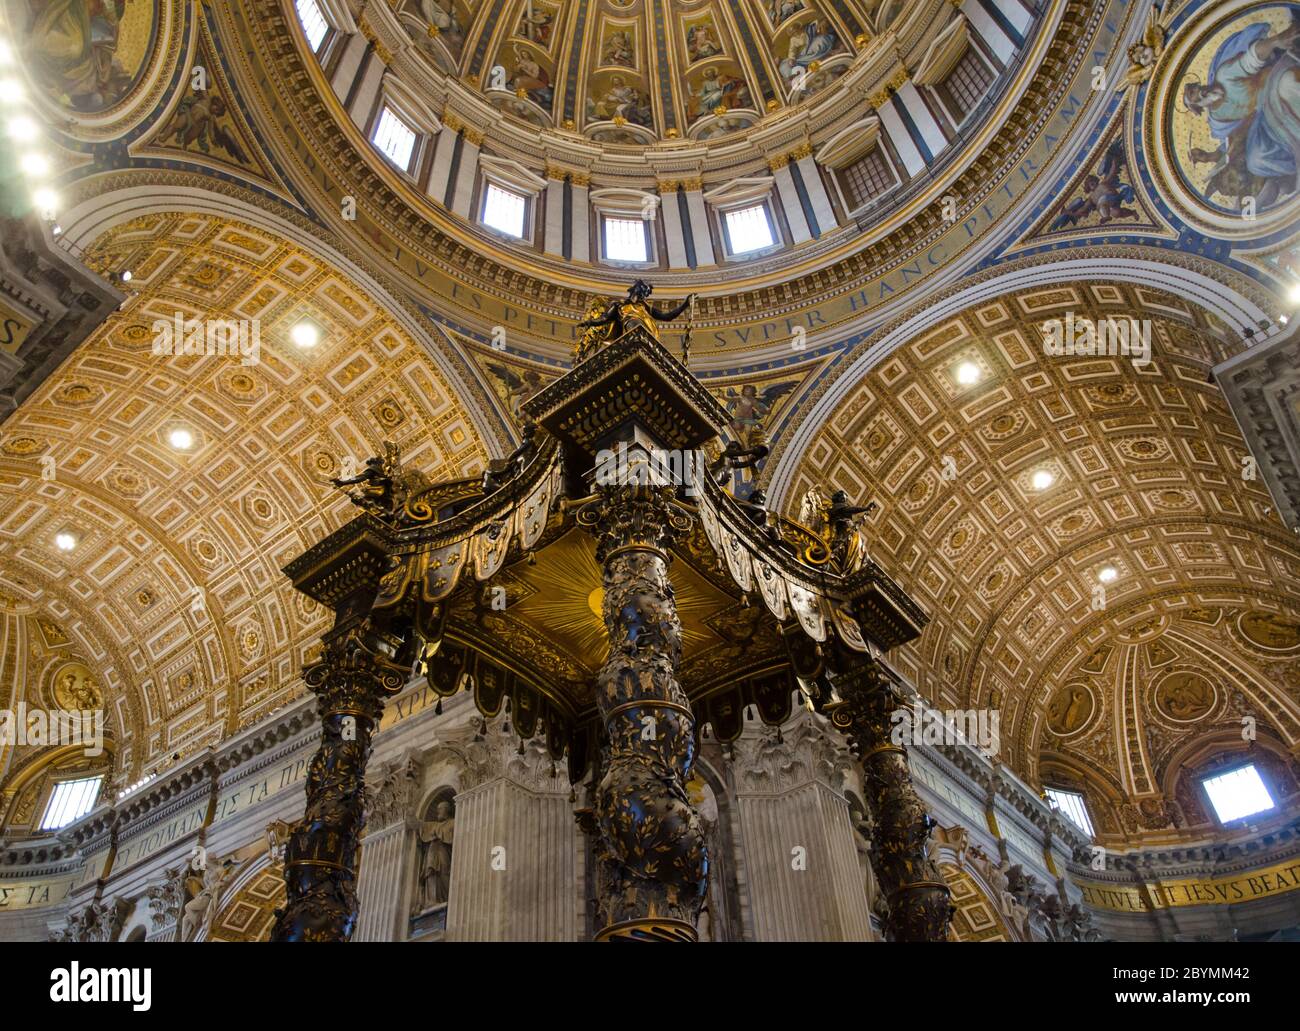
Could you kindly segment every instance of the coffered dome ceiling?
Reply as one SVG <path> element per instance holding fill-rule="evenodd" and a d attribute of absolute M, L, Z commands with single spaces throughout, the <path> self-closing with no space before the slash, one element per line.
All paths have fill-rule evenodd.
<path fill-rule="evenodd" d="M 380 439 L 396 440 L 415 463 L 437 478 L 473 475 L 485 466 L 487 447 L 468 410 L 472 391 L 452 381 L 382 302 L 323 260 L 253 227 L 211 216 L 153 215 L 126 222 L 99 239 L 88 260 L 134 271 L 132 298 L 2 427 L 0 454 L 0 612 L 30 613 L 57 627 L 63 650 L 92 664 L 110 703 L 107 728 L 136 776 L 164 757 L 212 743 L 300 693 L 301 660 L 326 624 L 322 609 L 290 588 L 278 568 L 356 511 L 328 484 L 350 458 L 358 467 Z M 259 319 L 260 351 L 249 365 L 217 355 L 155 355 L 156 323 L 171 324 L 179 312 L 183 319 Z M 2 691 L 35 705 L 53 671 L 20 664 L 27 641 L 49 638 L 8 633 Z M 289 343 L 289 328 L 304 318 L 322 328 L 320 346 L 306 352 Z M 190 431 L 193 446 L 179 451 L 168 439 L 176 427 Z M 55 547 L 54 536 L 72 532 L 77 546 L 66 554 Z"/>

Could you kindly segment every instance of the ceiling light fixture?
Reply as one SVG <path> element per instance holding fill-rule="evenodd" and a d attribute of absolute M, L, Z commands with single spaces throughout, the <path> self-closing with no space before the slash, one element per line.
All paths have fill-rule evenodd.
<path fill-rule="evenodd" d="M 1300 304 L 1300 282 L 1291 287 L 1288 295 L 1289 299 L 1293 303 Z"/>
<path fill-rule="evenodd" d="M 169 442 L 172 447 L 178 450 L 188 450 L 194 446 L 194 438 L 191 431 L 183 427 L 178 427 L 171 430 L 168 437 Z"/>
<path fill-rule="evenodd" d="M 1114 581 L 1118 577 L 1118 572 L 1116 568 L 1108 565 L 1099 570 L 1097 576 L 1099 581 L 1106 583 Z"/>
<path fill-rule="evenodd" d="M 1054 476 L 1049 470 L 1038 470 L 1033 474 L 1031 483 L 1034 489 L 1040 491 L 1045 490 L 1053 484 L 1054 480 Z"/>
<path fill-rule="evenodd" d="M 21 84 L 15 79 L 5 79 L 0 81 L 0 101 L 9 104 L 15 104 L 22 101 L 25 95 Z"/>
<path fill-rule="evenodd" d="M 956 377 L 958 382 L 963 385 L 969 385 L 973 384 L 979 380 L 981 375 L 979 367 L 972 362 L 964 362 L 956 369 Z"/>
<path fill-rule="evenodd" d="M 49 219 L 53 218 L 59 203 L 58 195 L 53 190 L 46 188 L 35 190 L 33 197 L 33 203 L 42 217 Z"/>
<path fill-rule="evenodd" d="M 20 166 L 25 174 L 33 177 L 47 175 L 50 169 L 49 161 L 43 155 L 32 152 L 23 155 L 20 161 Z"/>
<path fill-rule="evenodd" d="M 25 116 L 19 116 L 9 120 L 7 124 L 7 132 L 10 137 L 19 142 L 28 142 L 36 138 L 38 131 L 36 124 L 33 120 Z"/>
<path fill-rule="evenodd" d="M 291 338 L 294 344 L 300 348 L 306 349 L 314 347 L 319 343 L 320 332 L 317 326 L 310 322 L 304 321 L 295 325 L 291 331 Z"/>
<path fill-rule="evenodd" d="M 58 548 L 65 552 L 69 552 L 76 548 L 77 543 L 77 539 L 72 533 L 64 531 L 57 534 L 55 538 L 55 543 Z"/>

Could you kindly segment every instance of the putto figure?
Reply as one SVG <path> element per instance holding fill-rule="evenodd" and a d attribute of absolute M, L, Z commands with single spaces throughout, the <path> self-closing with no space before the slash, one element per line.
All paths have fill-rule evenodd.
<path fill-rule="evenodd" d="M 610 327 L 609 340 L 617 340 L 635 325 L 643 326 L 654 339 L 659 340 L 657 322 L 673 321 L 689 308 L 694 295 L 689 295 L 672 309 L 661 309 L 647 302 L 653 288 L 646 281 L 638 279 L 629 287 L 626 299 L 608 304 L 603 316 L 587 320 L 578 324 L 579 329 Z"/>

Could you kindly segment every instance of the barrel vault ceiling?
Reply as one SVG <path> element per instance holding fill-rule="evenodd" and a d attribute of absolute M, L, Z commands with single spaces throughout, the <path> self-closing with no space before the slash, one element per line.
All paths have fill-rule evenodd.
<path fill-rule="evenodd" d="M 355 511 L 328 483 L 350 457 L 358 466 L 384 438 L 397 441 L 410 460 L 437 477 L 472 475 L 484 467 L 487 449 L 444 374 L 377 301 L 336 269 L 257 228 L 214 216 L 172 215 L 141 216 L 101 237 L 88 260 L 134 271 L 131 299 L 4 426 L 0 439 L 0 608 L 10 615 L 30 613 L 55 627 L 61 653 L 92 666 L 111 704 L 110 724 L 129 766 L 191 753 L 286 702 L 302 690 L 297 673 L 303 654 L 325 625 L 315 604 L 292 591 L 278 568 Z M 256 365 L 220 356 L 155 356 L 155 319 L 172 324 L 178 312 L 186 319 L 259 319 L 261 351 Z M 6 692 L 36 702 L 44 678 L 23 664 L 24 637 L 11 633 L 5 641 Z M 320 346 L 305 352 L 289 342 L 290 327 L 305 318 L 322 328 Z M 189 429 L 195 443 L 181 453 L 168 442 L 175 428 Z M 54 547 L 60 531 L 74 533 L 77 547 L 67 554 Z"/>
<path fill-rule="evenodd" d="M 1206 381 L 1211 367 L 1238 349 L 1190 303 L 1158 291 L 1099 283 L 1032 289 L 971 308 L 927 331 L 880 362 L 827 418 L 805 452 L 791 496 L 792 506 L 813 483 L 826 483 L 881 504 L 870 520 L 873 558 L 914 593 L 933 619 L 919 640 L 896 656 L 924 695 L 944 707 L 1000 709 L 1001 757 L 1032 782 L 1071 780 L 1088 789 L 1103 832 L 1117 836 L 1210 824 L 1194 790 L 1178 779 L 1188 741 L 1209 733 L 1239 743 L 1243 716 L 1251 716 L 1283 756 L 1300 744 L 1300 546 L 1275 513 L 1262 482 L 1243 479 L 1244 441 L 1218 386 Z M 1043 355 L 1041 323 L 1071 311 L 1151 320 L 1153 360 L 1141 368 L 1124 357 L 1051 357 Z M 956 376 L 964 362 L 980 368 L 979 381 L 964 386 Z M 1033 475 L 1050 472 L 1052 486 L 1036 491 Z M 1097 576 L 1107 565 L 1118 574 L 1107 586 Z"/>

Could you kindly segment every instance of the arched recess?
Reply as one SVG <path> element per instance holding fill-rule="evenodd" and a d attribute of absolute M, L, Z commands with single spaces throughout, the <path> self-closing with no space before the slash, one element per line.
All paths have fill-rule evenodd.
<path fill-rule="evenodd" d="M 56 586 L 45 568 L 39 568 L 26 558 L 5 555 L 6 564 L 0 567 L 0 675 L 0 709 L 16 711 L 20 702 L 41 703 L 47 701 L 51 674 L 56 667 L 71 664 L 100 665 L 103 687 L 119 691 L 124 659 L 111 643 L 108 628 L 82 600 Z M 105 705 L 103 732 L 115 750 L 117 763 L 126 761 L 143 701 L 134 690 L 121 693 L 120 705 Z M 0 818 L 10 794 L 9 778 L 13 770 L 23 768 L 32 757 L 8 737 L 0 746 Z M 47 637 L 47 632 L 56 635 L 52 643 Z"/>
<path fill-rule="evenodd" d="M 1174 754 L 1165 772 L 1162 787 L 1164 797 L 1176 800 L 1188 825 L 1218 830 L 1220 825 L 1199 782 L 1206 776 L 1250 762 L 1255 765 L 1276 807 L 1275 813 L 1262 813 L 1250 821 L 1256 824 L 1269 822 L 1295 806 L 1300 792 L 1300 762 L 1276 736 L 1267 730 L 1256 729 L 1258 736 L 1253 740 L 1244 740 L 1241 729 L 1219 727 L 1188 741 Z"/>
<path fill-rule="evenodd" d="M 702 755 L 697 757 L 687 789 L 703 823 L 710 860 L 710 874 L 705 909 L 697 926 L 702 941 L 740 941 L 743 937 L 735 842 L 738 831 L 735 822 L 735 812 L 725 779 L 709 758 Z"/>
<path fill-rule="evenodd" d="M 112 796 L 111 774 L 114 762 L 115 744 L 106 738 L 103 752 L 97 756 L 87 756 L 82 745 L 76 744 L 61 745 L 33 752 L 5 780 L 0 798 L 0 834 L 32 838 L 55 833 L 51 831 L 39 831 L 37 825 L 50 795 L 53 780 L 100 775 L 104 776 L 95 805 L 104 805 Z"/>
<path fill-rule="evenodd" d="M 269 940 L 277 909 L 286 903 L 283 864 L 263 849 L 239 867 L 218 902 L 218 912 L 205 930 L 194 941 L 258 942 Z"/>
<path fill-rule="evenodd" d="M 1166 291 L 1192 303 L 1228 327 L 1252 326 L 1277 314 L 1261 307 L 1266 293 L 1255 285 L 1252 297 L 1242 291 L 1252 288 L 1244 276 L 1236 276 L 1240 289 L 1201 271 L 1170 262 L 1165 252 L 1137 249 L 1121 258 L 1107 256 L 1028 260 L 998 267 L 955 286 L 936 297 L 929 297 L 874 333 L 844 358 L 845 366 L 815 400 L 787 410 L 798 413 L 796 424 L 780 427 L 774 441 L 775 458 L 763 472 L 768 496 L 777 507 L 789 508 L 799 500 L 787 497 L 806 449 L 840 403 L 846 399 L 864 375 L 900 347 L 948 319 L 975 306 L 1022 290 L 1085 282 L 1118 282 Z M 1208 262 L 1196 262 L 1207 269 Z"/>
<path fill-rule="evenodd" d="M 1030 784 L 1038 783 L 1036 764 L 1050 696 L 1073 675 L 1094 678 L 1110 711 L 1132 717 L 1099 729 L 1092 761 L 1124 789 L 1126 806 L 1151 804 L 1161 764 L 1146 760 L 1189 732 L 1187 721 L 1154 727 L 1135 660 L 1121 667 L 1122 644 L 1142 647 L 1181 619 L 1205 619 L 1203 608 L 1250 604 L 1295 624 L 1300 595 L 1300 552 L 1260 483 L 1242 476 L 1245 441 L 1221 391 L 1207 380 L 1210 369 L 1243 347 L 1203 302 L 1211 281 L 1173 291 L 1169 277 L 1135 286 L 1118 274 L 1103 280 L 1083 263 L 1058 263 L 1050 281 L 1021 272 L 1031 285 L 1017 291 L 1006 273 L 956 293 L 945 320 L 920 312 L 911 325 L 927 328 L 895 339 L 874 366 L 827 389 L 842 401 L 822 419 L 797 462 L 787 457 L 786 511 L 811 483 L 845 489 L 860 502 L 877 499 L 881 506 L 867 521 L 868 553 L 912 594 L 932 618 L 920 638 L 890 655 L 895 666 L 940 706 L 1000 709 L 1004 760 Z M 1044 356 L 1041 323 L 1071 310 L 1084 315 L 1151 320 L 1152 365 L 1139 365 L 1122 356 Z M 1283 740 L 1300 739 L 1300 694 L 1269 699 L 1258 689 L 1271 678 L 1247 676 L 1248 660 L 1223 660 L 1224 676 L 1255 710 L 1276 716 Z M 1151 669 L 1178 656 L 1181 638 L 1172 633 L 1146 662 Z M 1207 649 L 1242 654 L 1245 642 L 1225 636 Z M 955 372 L 968 361 L 982 372 L 965 384 Z M 954 456 L 954 476 L 944 476 L 944 456 Z M 1148 749 L 1149 735 L 1166 738 Z"/>
<path fill-rule="evenodd" d="M 344 253 L 335 243 L 321 238 L 297 212 L 279 214 L 235 192 L 229 195 L 198 186 L 170 184 L 161 192 L 155 184 L 145 183 L 89 193 L 59 218 L 65 242 L 79 253 L 89 250 L 98 239 L 115 227 L 144 215 L 164 213 L 206 214 L 245 222 L 291 242 L 321 261 L 330 264 L 370 293 L 413 339 L 421 343 L 438 368 L 467 403 L 462 406 L 493 457 L 501 457 L 517 443 L 509 422 L 501 417 L 491 393 L 479 379 L 472 366 L 458 354 L 443 332 L 433 333 L 405 300 L 372 269 Z M 203 183 L 203 178 L 194 175 L 192 182 Z"/>
<path fill-rule="evenodd" d="M 972 868 L 959 865 L 950 858 L 941 855 L 938 861 L 939 868 L 950 891 L 950 900 L 955 912 L 949 928 L 949 940 L 965 942 L 1001 942 L 1021 940 L 1020 936 L 1012 931 L 992 896 L 992 892 Z"/>

